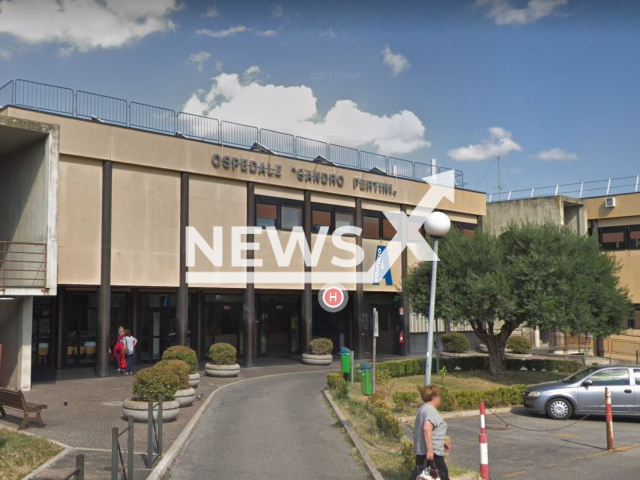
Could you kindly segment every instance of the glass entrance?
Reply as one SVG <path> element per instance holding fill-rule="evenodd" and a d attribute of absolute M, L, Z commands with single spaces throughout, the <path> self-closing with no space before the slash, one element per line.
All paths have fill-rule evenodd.
<path fill-rule="evenodd" d="M 97 348 L 98 310 L 97 311 L 98 300 L 98 296 L 97 292 L 68 292 L 67 299 L 67 342 L 67 365 L 71 366 L 90 365 L 95 364 L 96 360 Z"/>
<path fill-rule="evenodd" d="M 163 352 L 171 346 L 178 344 L 178 330 L 176 310 L 176 294 L 170 293 L 142 293 L 140 299 L 141 309 L 140 313 L 141 327 L 141 334 L 138 339 L 139 343 L 138 349 L 141 361 L 159 360 Z"/>
<path fill-rule="evenodd" d="M 53 367 L 52 349 L 53 345 L 52 340 L 53 310 L 54 300 L 49 297 L 34 297 L 33 302 L 32 344 L 32 368 L 49 368 Z"/>
<path fill-rule="evenodd" d="M 377 352 L 383 354 L 390 354 L 399 355 L 401 352 L 401 347 L 399 341 L 399 334 L 401 330 L 401 318 L 399 312 L 400 305 L 399 301 L 399 297 L 393 294 L 370 294 L 365 296 L 366 311 L 370 320 L 369 340 L 367 343 L 371 344 L 372 339 L 371 335 L 371 331 L 373 323 L 374 307 L 378 313 L 379 336 L 377 342 Z"/>
<path fill-rule="evenodd" d="M 205 351 L 208 352 L 209 347 L 215 343 L 227 343 L 232 345 L 242 354 L 241 328 L 243 317 L 243 295 L 239 294 L 234 295 L 212 294 L 205 294 L 205 330 L 204 334 L 205 342 Z"/>
<path fill-rule="evenodd" d="M 259 344 L 259 351 L 261 355 L 283 356 L 298 352 L 298 327 L 301 308 L 299 295 L 259 295 L 259 329 L 260 333 Z"/>
<path fill-rule="evenodd" d="M 352 307 L 350 303 L 342 310 L 338 312 L 329 312 L 323 309 L 320 305 L 316 293 L 313 294 L 313 313 L 312 334 L 313 338 L 328 338 L 332 340 L 334 348 L 334 352 L 338 352 L 341 347 L 353 348 L 351 341 L 350 328 L 349 322 L 352 314 Z"/>

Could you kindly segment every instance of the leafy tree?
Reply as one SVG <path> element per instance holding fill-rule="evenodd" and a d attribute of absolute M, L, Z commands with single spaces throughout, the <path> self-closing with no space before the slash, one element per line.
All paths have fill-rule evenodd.
<path fill-rule="evenodd" d="M 617 275 L 619 268 L 612 256 L 601 252 L 594 238 L 579 236 L 568 229 L 556 225 L 512 224 L 498 237 L 479 231 L 473 236 L 465 237 L 456 228 L 440 242 L 436 304 L 437 317 L 456 324 L 468 324 L 489 350 L 490 373 L 497 376 L 504 371 L 504 354 L 508 338 L 517 327 L 524 326 L 603 336 L 608 336 L 621 330 L 623 320 L 632 316 L 633 306 L 626 289 L 621 287 Z M 409 294 L 413 311 L 428 316 L 432 262 L 422 262 L 409 271 L 404 287 Z"/>

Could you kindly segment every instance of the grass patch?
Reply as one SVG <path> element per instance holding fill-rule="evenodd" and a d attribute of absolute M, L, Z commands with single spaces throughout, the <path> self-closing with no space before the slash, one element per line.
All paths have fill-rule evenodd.
<path fill-rule="evenodd" d="M 45 439 L 29 435 L 22 434 L 11 430 L 0 429 L 0 477 L 3 480 L 19 480 L 62 451 L 61 447 Z"/>

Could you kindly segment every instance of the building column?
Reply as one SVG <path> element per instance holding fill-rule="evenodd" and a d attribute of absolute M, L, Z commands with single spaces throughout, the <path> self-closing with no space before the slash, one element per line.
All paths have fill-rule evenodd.
<path fill-rule="evenodd" d="M 105 377 L 109 375 L 109 366 L 110 356 L 108 351 L 110 340 L 110 317 L 111 283 L 111 245 L 112 223 L 112 161 L 103 162 L 102 195 L 101 270 L 98 305 L 98 343 L 96 375 L 100 377 Z"/>
<path fill-rule="evenodd" d="M 67 319 L 65 314 L 66 302 L 66 291 L 64 287 L 57 286 L 57 309 L 56 314 L 57 318 L 56 331 L 56 342 L 54 363 L 56 369 L 62 369 L 66 367 L 67 361 L 66 336 L 67 330 Z"/>
<path fill-rule="evenodd" d="M 256 322 L 255 288 L 253 276 L 254 266 L 247 266 L 247 282 L 244 294 L 244 321 L 245 343 L 245 366 L 250 367 L 254 366 L 254 362 L 256 354 L 257 325 Z M 247 213 L 246 226 L 252 226 L 255 224 L 255 186 L 254 182 L 247 182 Z M 247 260 L 254 260 L 254 254 L 253 250 L 247 250 Z M 254 235 L 250 234 L 247 237 L 247 243 L 252 243 L 254 240 Z"/>
<path fill-rule="evenodd" d="M 352 340 L 352 348 L 355 353 L 355 357 L 359 359 L 363 358 L 365 349 L 365 334 L 364 323 L 365 319 L 364 296 L 363 284 L 360 278 L 356 285 L 355 300 L 354 304 L 353 329 L 354 338 Z M 356 198 L 355 222 L 355 226 L 361 229 L 363 228 L 363 219 L 362 198 Z M 356 272 L 357 276 L 361 276 L 363 271 L 363 263 L 361 262 L 356 267 Z M 356 237 L 356 245 L 361 248 L 363 242 L 361 234 Z"/>
<path fill-rule="evenodd" d="M 307 353 L 313 333 L 313 323 L 312 319 L 313 311 L 313 302 L 312 285 L 310 282 L 311 266 L 304 263 L 305 280 L 302 298 L 302 320 L 299 326 L 300 334 L 300 353 Z M 306 190 L 304 194 L 303 219 L 303 228 L 307 244 L 311 249 L 312 233 L 312 217 L 311 194 L 311 190 Z"/>
<path fill-rule="evenodd" d="M 140 338 L 141 334 L 140 313 L 140 292 L 138 288 L 133 288 L 130 294 L 130 311 L 132 322 L 132 331 L 135 338 Z M 134 362 L 137 364 L 140 360 L 140 349 L 136 348 L 134 351 Z"/>
<path fill-rule="evenodd" d="M 401 356 L 407 356 L 411 354 L 410 345 L 410 339 L 411 317 L 409 297 L 408 293 L 403 288 L 401 298 L 401 326 L 404 337 L 404 342 L 401 346 L 400 353 L 401 351 Z M 401 255 L 401 271 L 403 286 L 408 270 L 408 248 L 404 248 Z M 406 205 L 402 205 L 402 210 L 406 215 L 407 209 Z"/>
<path fill-rule="evenodd" d="M 188 301 L 189 299 L 188 286 L 186 282 L 186 274 L 187 270 L 186 263 L 186 229 L 188 225 L 189 213 L 189 173 L 183 172 L 181 176 L 180 201 L 180 250 L 179 273 L 180 277 L 179 281 L 178 300 L 178 341 L 180 345 L 186 346 L 188 343 L 188 323 L 189 319 L 188 310 Z"/>
<path fill-rule="evenodd" d="M 199 360 L 205 359 L 205 330 L 204 325 L 205 295 L 203 290 L 198 290 L 196 294 L 197 301 L 196 304 L 196 350 Z"/>

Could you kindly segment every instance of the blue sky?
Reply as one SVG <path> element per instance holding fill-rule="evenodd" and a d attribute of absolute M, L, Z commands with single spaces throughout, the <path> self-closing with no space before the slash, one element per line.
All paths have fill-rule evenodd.
<path fill-rule="evenodd" d="M 519 188 L 640 174 L 636 145 L 640 130 L 640 4 L 637 0 L 588 1 L 566 0 L 471 0 L 383 2 L 372 1 L 252 2 L 145 0 L 130 3 L 123 0 L 60 0 L 59 7 L 54 0 L 0 0 L 0 84 L 14 77 L 56 84 L 176 109 L 205 114 L 314 137 L 413 160 L 430 161 L 463 170 L 469 188 L 493 192 L 498 184 L 494 158 L 500 153 L 510 174 L 503 172 L 505 188 Z M 49 2 L 54 10 L 41 7 Z"/>

